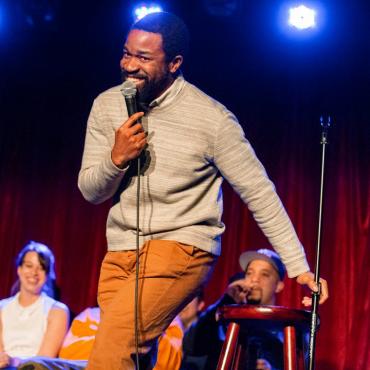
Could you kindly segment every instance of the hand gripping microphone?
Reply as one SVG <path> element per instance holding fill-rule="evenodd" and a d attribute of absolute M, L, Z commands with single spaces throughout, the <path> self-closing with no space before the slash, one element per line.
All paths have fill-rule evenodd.
<path fill-rule="evenodd" d="M 138 111 L 137 110 L 136 97 L 137 89 L 135 85 L 132 81 L 128 80 L 126 80 L 121 86 L 120 90 L 123 95 L 125 99 L 128 115 L 129 117 Z"/>

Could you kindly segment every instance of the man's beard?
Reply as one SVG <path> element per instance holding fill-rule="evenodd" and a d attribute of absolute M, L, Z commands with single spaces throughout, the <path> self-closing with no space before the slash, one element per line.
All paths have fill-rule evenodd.
<path fill-rule="evenodd" d="M 261 304 L 261 299 L 257 299 L 252 297 L 251 298 L 247 298 L 247 304 L 253 305 L 257 305 Z"/>
<path fill-rule="evenodd" d="M 247 303 L 252 305 L 256 305 L 261 304 L 262 296 L 262 291 L 259 289 L 252 289 L 252 290 L 247 297 Z"/>
<path fill-rule="evenodd" d="M 144 80 L 144 86 L 137 90 L 137 95 L 136 95 L 138 107 L 145 112 L 149 110 L 149 104 L 157 97 L 158 92 L 162 91 L 167 82 L 168 78 L 168 74 L 165 74 L 160 80 L 154 81 L 150 81 L 146 75 L 140 74 L 129 74 L 123 70 L 121 72 L 122 83 L 129 77 L 136 78 Z"/>

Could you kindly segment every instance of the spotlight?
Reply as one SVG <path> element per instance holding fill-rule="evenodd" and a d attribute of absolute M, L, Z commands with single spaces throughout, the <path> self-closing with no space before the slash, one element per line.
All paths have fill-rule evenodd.
<path fill-rule="evenodd" d="M 300 6 L 292 8 L 289 9 L 289 18 L 288 22 L 291 26 L 296 28 L 300 30 L 302 30 L 310 28 L 314 28 L 316 25 L 316 12 L 314 9 L 306 7 L 305 5 L 300 5 Z"/>
<path fill-rule="evenodd" d="M 135 8 L 134 13 L 135 22 L 141 19 L 148 14 L 152 13 L 161 12 L 163 11 L 161 7 L 160 6 L 155 4 L 151 4 L 150 6 L 144 5 L 138 6 L 140 7 Z"/>

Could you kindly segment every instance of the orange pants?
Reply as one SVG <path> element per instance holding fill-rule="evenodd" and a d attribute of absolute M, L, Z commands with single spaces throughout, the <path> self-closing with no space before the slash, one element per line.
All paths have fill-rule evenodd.
<path fill-rule="evenodd" d="M 206 281 L 211 272 L 216 260 L 216 256 L 192 246 L 173 241 L 161 240 L 154 240 L 145 243 L 140 251 L 139 284 L 139 352 L 146 353 L 179 312 L 192 300 L 198 290 Z M 90 356 L 87 370 L 128 370 L 135 369 L 134 359 L 135 347 L 134 316 L 136 261 L 136 251 L 119 251 L 107 253 L 102 263 L 98 291 L 98 300 L 101 311 L 101 319 L 92 352 Z"/>

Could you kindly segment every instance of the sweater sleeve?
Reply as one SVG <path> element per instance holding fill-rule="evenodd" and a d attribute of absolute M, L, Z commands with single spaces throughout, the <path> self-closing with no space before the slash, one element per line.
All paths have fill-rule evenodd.
<path fill-rule="evenodd" d="M 280 256 L 287 269 L 288 277 L 295 277 L 309 270 L 304 250 L 299 240 L 292 224 L 276 192 L 273 184 L 268 177 L 264 168 L 256 156 L 253 149 L 247 140 L 241 127 L 234 116 L 228 112 L 225 116 L 223 122 L 219 124 L 214 147 L 214 160 L 223 177 L 229 182 L 247 205 L 257 223 L 271 244 Z"/>
<path fill-rule="evenodd" d="M 78 186 L 85 199 L 94 204 L 99 204 L 112 197 L 117 190 L 124 175 L 128 168 L 120 169 L 113 164 L 111 157 L 111 146 L 108 141 L 108 130 L 105 126 L 106 124 L 100 112 L 98 98 L 94 103 L 88 119 L 82 163 L 78 178 Z"/>

